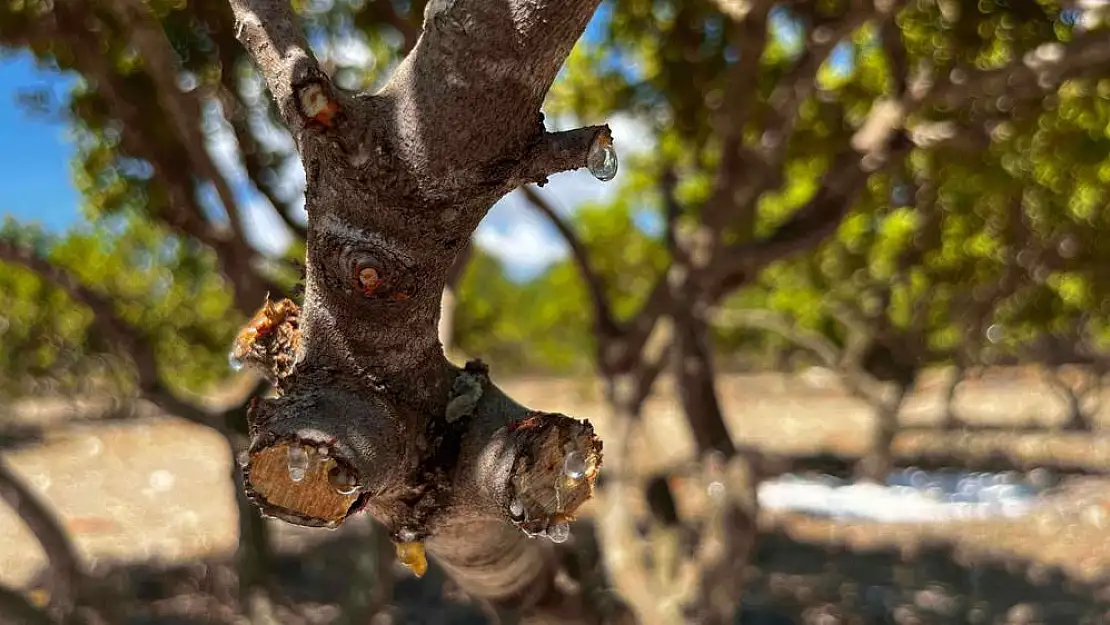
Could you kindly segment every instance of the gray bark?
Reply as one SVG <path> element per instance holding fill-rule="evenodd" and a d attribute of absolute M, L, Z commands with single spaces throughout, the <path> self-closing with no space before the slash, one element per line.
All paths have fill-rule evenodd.
<path fill-rule="evenodd" d="M 320 69 L 286 0 L 232 0 L 240 39 L 260 69 L 293 136 L 307 174 L 306 208 L 309 215 L 304 306 L 296 317 L 296 337 L 285 354 L 295 365 L 281 374 L 279 399 L 259 401 L 250 413 L 252 444 L 246 473 L 248 493 L 266 513 L 303 526 L 336 526 L 357 510 L 367 510 L 401 543 L 425 542 L 429 551 L 467 593 L 506 608 L 519 608 L 546 622 L 582 622 L 591 618 L 578 597 L 554 582 L 558 562 L 548 541 L 524 533 L 543 533 L 568 518 L 592 493 L 601 447 L 588 424 L 560 415 L 535 413 L 505 397 L 476 363 L 462 371 L 446 362 L 439 339 L 442 294 L 453 263 L 495 200 L 523 183 L 544 181 L 551 173 L 584 166 L 591 145 L 610 136 L 604 126 L 551 134 L 544 130 L 539 107 L 556 73 L 596 8 L 597 0 L 539 2 L 461 0 L 428 3 L 423 32 L 384 90 L 374 94 L 342 92 Z M 316 464 L 298 481 L 283 465 L 289 449 L 306 445 L 356 484 L 354 493 L 336 492 Z M 583 479 L 563 480 L 562 463 L 569 452 L 587 457 L 589 469 Z M 525 514 L 514 519 L 518 499 Z"/>

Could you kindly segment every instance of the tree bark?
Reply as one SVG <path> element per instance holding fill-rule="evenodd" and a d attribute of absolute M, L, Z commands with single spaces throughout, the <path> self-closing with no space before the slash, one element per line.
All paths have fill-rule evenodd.
<path fill-rule="evenodd" d="M 636 623 L 640 625 L 667 625 L 684 622 L 677 602 L 668 602 L 646 565 L 644 542 L 637 529 L 637 519 L 631 512 L 644 497 L 646 485 L 631 472 L 630 442 L 643 429 L 642 402 L 637 389 L 643 382 L 631 374 L 612 374 L 606 377 L 605 395 L 610 413 L 609 417 L 616 426 L 612 444 L 607 448 L 606 463 L 611 476 L 599 497 L 597 530 L 602 548 L 602 555 L 610 583 L 617 589 L 629 612 L 621 622 Z"/>
<path fill-rule="evenodd" d="M 533 534 L 561 540 L 576 509 L 592 495 L 602 448 L 588 422 L 529 410 L 500 393 L 479 362 L 460 370 L 445 359 L 438 335 L 442 296 L 451 267 L 482 217 L 497 199 L 525 182 L 541 182 L 555 172 L 586 166 L 588 151 L 612 146 L 606 126 L 548 134 L 539 111 L 551 82 L 597 6 L 597 0 L 550 2 L 463 0 L 428 3 L 423 32 L 386 87 L 376 94 L 344 92 L 332 84 L 313 56 L 286 0 L 231 0 L 240 39 L 257 64 L 292 135 L 306 171 L 306 207 L 309 217 L 304 305 L 292 317 L 251 325 L 243 336 L 249 352 L 291 364 L 277 380 L 280 398 L 258 401 L 249 414 L 252 441 L 245 471 L 247 493 L 268 514 L 300 525 L 333 527 L 363 509 L 387 528 L 407 563 L 422 571 L 423 544 L 468 594 L 554 622 L 591 621 L 578 595 L 554 581 L 558 565 L 551 546 Z M 266 347 L 277 334 L 290 339 L 277 353 Z"/>
<path fill-rule="evenodd" d="M 909 389 L 902 385 L 897 385 L 890 398 L 880 398 L 875 403 L 876 422 L 872 432 L 870 449 L 857 466 L 856 474 L 858 478 L 870 480 L 879 483 L 884 483 L 894 466 L 893 449 L 893 441 L 899 430 L 899 412 Z"/>
<path fill-rule="evenodd" d="M 716 388 L 716 376 L 708 325 L 692 311 L 679 309 L 675 315 L 674 373 L 680 402 L 696 444 L 698 454 L 701 458 L 713 452 L 719 452 L 727 460 L 735 454 L 736 449 L 724 419 Z"/>
<path fill-rule="evenodd" d="M 944 406 L 944 427 L 948 429 L 957 429 L 963 425 L 956 413 L 955 406 L 955 401 L 957 392 L 965 377 L 966 373 L 966 367 L 961 359 L 955 366 L 951 377 L 948 382 L 945 393 Z"/>

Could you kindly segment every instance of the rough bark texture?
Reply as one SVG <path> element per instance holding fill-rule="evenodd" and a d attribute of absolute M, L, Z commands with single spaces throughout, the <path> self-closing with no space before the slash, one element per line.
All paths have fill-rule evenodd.
<path fill-rule="evenodd" d="M 424 544 L 469 594 L 552 621 L 581 622 L 586 616 L 578 598 L 554 581 L 558 564 L 544 535 L 560 543 L 576 508 L 592 495 L 602 448 L 587 421 L 533 412 L 502 395 L 477 362 L 460 369 L 447 363 L 438 336 L 442 293 L 452 267 L 479 221 L 498 198 L 524 182 L 544 182 L 551 173 L 584 166 L 591 146 L 610 142 L 606 126 L 547 134 L 539 108 L 550 84 L 596 7 L 597 0 L 546 2 L 460 0 L 428 3 L 422 34 L 387 86 L 376 94 L 342 92 L 319 69 L 287 0 L 232 0 L 239 36 L 260 69 L 293 136 L 306 170 L 307 250 L 304 304 L 291 319 L 259 324 L 242 341 L 256 357 L 251 364 L 271 373 L 281 397 L 258 402 L 250 412 L 252 446 L 245 470 L 247 492 L 267 514 L 301 525 L 335 527 L 356 511 L 366 510 L 388 529 L 404 562 L 420 573 Z M 289 340 L 264 343 L 283 331 Z M 266 349 L 250 349 L 258 340 Z"/>

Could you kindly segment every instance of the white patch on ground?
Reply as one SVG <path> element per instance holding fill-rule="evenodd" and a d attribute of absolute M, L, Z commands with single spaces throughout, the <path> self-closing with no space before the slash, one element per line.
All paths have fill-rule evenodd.
<path fill-rule="evenodd" d="M 1010 474 L 968 473 L 930 473 L 913 468 L 891 476 L 886 485 L 871 483 L 849 483 L 829 477 L 801 477 L 789 475 L 762 483 L 759 489 L 759 503 L 766 510 L 799 512 L 841 519 L 867 520 L 888 523 L 920 523 L 954 521 L 993 517 L 1014 518 L 1027 514 L 1039 505 L 1037 489 Z"/>

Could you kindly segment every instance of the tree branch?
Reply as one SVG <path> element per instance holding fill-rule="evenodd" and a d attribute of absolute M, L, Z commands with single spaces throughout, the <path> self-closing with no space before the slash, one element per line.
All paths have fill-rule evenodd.
<path fill-rule="evenodd" d="M 75 607 L 83 576 L 83 571 L 75 550 L 65 531 L 43 501 L 22 482 L 1 457 L 0 460 L 0 497 L 19 517 L 37 539 L 48 559 L 50 576 L 50 604 L 64 616 L 68 615 Z"/>
<path fill-rule="evenodd" d="M 835 369 L 839 367 L 841 359 L 841 349 L 830 340 L 822 335 L 799 328 L 784 317 L 769 310 L 741 309 L 718 309 L 712 314 L 714 325 L 732 328 L 747 328 L 765 331 L 776 334 L 817 357 L 826 368 Z"/>
<path fill-rule="evenodd" d="M 164 189 L 169 211 L 160 206 L 148 209 L 153 217 L 178 234 L 191 238 L 216 250 L 222 274 L 235 286 L 235 305 L 248 315 L 272 286 L 256 274 L 250 265 L 251 250 L 226 231 L 210 223 L 197 199 L 185 146 L 175 137 L 167 137 L 152 126 L 162 123 L 162 118 L 155 114 L 161 108 L 141 109 L 132 94 L 134 90 L 125 77 L 117 73 L 110 57 L 104 54 L 96 31 L 90 24 L 107 29 L 88 3 L 58 2 L 53 10 L 36 19 L 31 29 L 37 45 L 47 47 L 61 40 L 68 46 L 75 67 L 95 84 L 97 94 L 105 103 L 105 110 L 121 122 L 120 144 L 129 156 L 147 161 L 153 166 L 158 191 Z M 168 139 L 171 143 L 159 142 L 158 138 Z"/>
<path fill-rule="evenodd" d="M 850 210 L 857 195 L 876 168 L 876 162 L 862 159 L 857 151 L 849 149 L 837 157 L 822 180 L 822 184 L 813 198 L 766 238 L 750 243 L 733 245 L 725 250 L 718 261 L 711 264 L 704 277 L 705 292 L 711 301 L 715 301 L 725 294 L 752 279 L 770 263 L 814 247 L 833 233 Z M 887 155 L 888 163 L 902 157 L 912 147 L 906 142 Z"/>
<path fill-rule="evenodd" d="M 220 80 L 225 82 L 218 91 L 218 97 L 225 117 L 235 136 L 247 175 L 252 184 L 267 200 L 282 221 L 296 237 L 303 241 L 307 238 L 307 227 L 292 218 L 293 204 L 280 199 L 271 187 L 263 179 L 267 168 L 263 163 L 262 148 L 255 139 L 249 126 L 246 106 L 234 91 L 234 86 L 230 81 L 231 71 L 225 68 Z"/>
<path fill-rule="evenodd" d="M 76 301 L 90 309 L 93 314 L 94 327 L 133 361 L 140 390 L 147 399 L 168 413 L 223 432 L 217 417 L 177 397 L 169 391 L 159 377 L 157 361 L 153 347 L 141 331 L 133 327 L 116 313 L 114 305 L 105 297 L 82 284 L 71 274 L 32 252 L 9 241 L 0 239 L 0 261 L 17 264 L 36 274 L 40 279 L 55 285 Z"/>
<path fill-rule="evenodd" d="M 860 8 L 851 8 L 845 16 L 831 25 L 820 26 L 810 33 L 807 44 L 793 68 L 776 86 L 768 100 L 772 120 L 765 124 L 762 143 L 764 147 L 752 151 L 745 162 L 736 162 L 726 169 L 724 160 L 715 180 L 715 192 L 707 204 L 706 223 L 717 229 L 739 218 L 745 232 L 749 232 L 755 216 L 755 205 L 762 194 L 779 186 L 790 139 L 799 120 L 799 110 L 808 97 L 815 91 L 818 71 L 836 46 L 871 17 L 869 12 Z"/>
<path fill-rule="evenodd" d="M 560 132 L 546 132 L 523 159 L 527 166 L 520 174 L 522 182 L 535 182 L 539 186 L 546 184 L 548 176 L 557 173 L 577 169 L 588 166 L 588 159 L 595 145 L 603 146 L 612 144 L 611 131 L 607 125 L 586 127 Z"/>
<path fill-rule="evenodd" d="M 455 259 L 492 203 L 522 183 L 558 170 L 586 165 L 599 153 L 608 158 L 594 173 L 603 180 L 612 177 L 611 138 L 605 126 L 560 133 L 546 133 L 539 110 L 551 82 L 594 11 L 598 0 L 533 1 L 515 0 L 436 0 L 426 5 L 424 34 L 379 94 L 348 94 L 335 89 L 320 73 L 284 0 L 231 0 L 243 42 L 261 70 L 295 138 L 306 173 L 306 206 L 309 216 L 304 305 L 291 314 L 296 322 L 255 320 L 242 331 L 262 346 L 252 357 L 282 365 L 278 398 L 258 401 L 250 411 L 251 448 L 244 471 L 247 493 L 268 514 L 299 525 L 334 527 L 356 511 L 366 510 L 389 530 L 402 561 L 419 574 L 425 568 L 424 544 L 467 592 L 507 607 L 520 607 L 559 622 L 579 622 L 586 616 L 573 592 L 553 582 L 557 565 L 546 543 L 528 538 L 529 534 L 565 541 L 575 510 L 592 495 L 602 449 L 588 422 L 529 410 L 504 396 L 479 362 L 457 369 L 445 360 L 437 333 L 442 292 Z"/>
<path fill-rule="evenodd" d="M 236 36 L 257 64 L 278 106 L 280 112 L 291 133 L 296 137 L 307 121 L 322 114 L 326 119 L 338 111 L 327 112 L 336 105 L 330 81 L 322 71 L 306 40 L 288 0 L 229 0 L 236 22 Z"/>
<path fill-rule="evenodd" d="M 197 173 L 211 181 L 227 214 L 230 225 L 240 245 L 246 247 L 246 240 L 237 203 L 226 180 L 216 167 L 205 146 L 205 139 L 200 129 L 200 108 L 194 95 L 182 93 L 177 85 L 178 65 L 175 53 L 160 24 L 156 21 L 149 8 L 138 0 L 112 0 L 109 5 L 123 29 L 128 30 L 143 59 L 146 73 L 155 85 L 159 102 L 168 115 L 171 124 Z"/>
<path fill-rule="evenodd" d="M 713 195 L 707 204 L 709 210 L 702 218 L 711 226 L 719 223 L 730 207 L 736 206 L 735 191 L 746 174 L 754 155 L 744 144 L 744 131 L 755 106 L 758 90 L 752 87 L 757 81 L 762 53 L 768 36 L 767 19 L 773 3 L 763 0 L 758 0 L 742 18 L 734 13 L 730 14 L 734 21 L 730 43 L 739 52 L 739 57 L 725 77 L 725 97 L 716 125 L 721 137 L 721 158 L 715 174 Z"/>
<path fill-rule="evenodd" d="M 602 279 L 594 268 L 590 259 L 590 254 L 571 226 L 538 191 L 525 184 L 520 189 L 523 195 L 537 211 L 541 213 L 557 230 L 569 248 L 580 275 L 585 285 L 592 304 L 596 331 L 599 338 L 615 335 L 616 325 Z"/>
<path fill-rule="evenodd" d="M 1001 69 L 969 72 L 964 76 L 933 89 L 925 103 L 933 105 L 943 104 L 949 107 L 959 107 L 976 98 L 996 98 L 1004 93 L 1016 100 L 1037 97 L 1055 88 L 1065 80 L 1082 76 L 1092 69 L 1106 66 L 1110 61 L 1110 41 L 1099 31 L 1078 34 L 1070 43 L 1046 43 Z"/>

